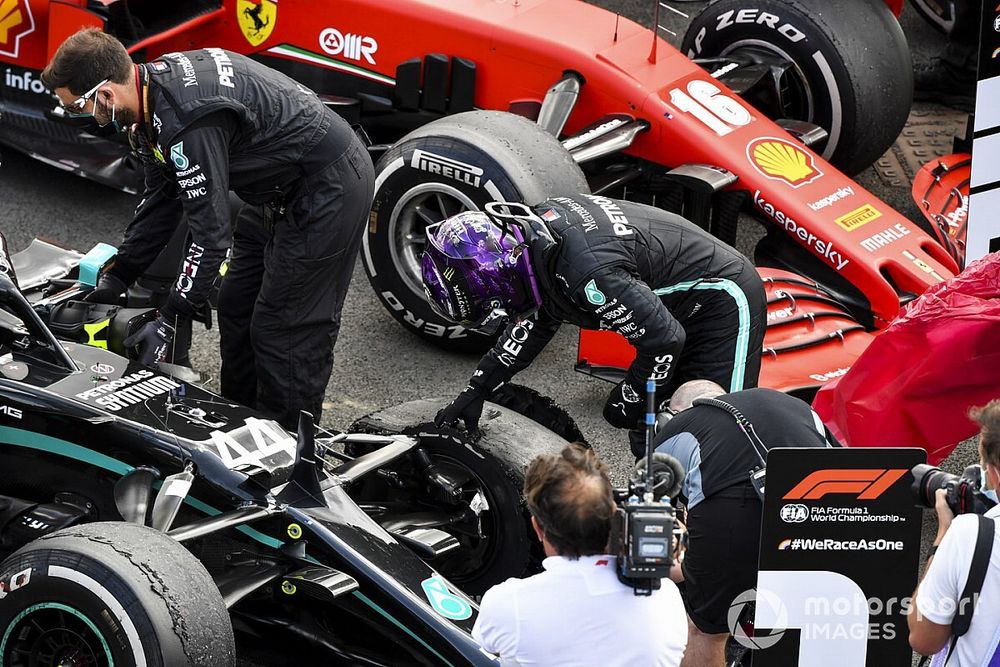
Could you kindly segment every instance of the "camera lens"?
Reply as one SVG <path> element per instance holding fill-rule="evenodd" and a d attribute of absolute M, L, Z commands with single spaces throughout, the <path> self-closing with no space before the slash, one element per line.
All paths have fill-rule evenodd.
<path fill-rule="evenodd" d="M 953 479 L 957 480 L 956 476 L 945 472 L 938 468 L 924 463 L 913 467 L 911 473 L 915 479 L 911 487 L 911 494 L 917 503 L 928 508 L 935 508 L 935 492 L 939 489 L 945 488 L 949 481 Z"/>

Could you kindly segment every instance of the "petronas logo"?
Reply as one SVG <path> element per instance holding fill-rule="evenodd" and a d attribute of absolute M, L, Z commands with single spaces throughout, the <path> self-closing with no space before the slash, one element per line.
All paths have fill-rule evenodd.
<path fill-rule="evenodd" d="M 472 614 L 472 608 L 466 600 L 450 591 L 445 580 L 439 576 L 435 576 L 422 581 L 421 586 L 433 610 L 445 618 L 453 620 L 464 620 L 470 618 Z"/>
<path fill-rule="evenodd" d="M 591 279 L 585 286 L 585 293 L 588 300 L 591 303 L 598 306 L 606 304 L 606 297 L 597 286 L 595 280 Z"/>

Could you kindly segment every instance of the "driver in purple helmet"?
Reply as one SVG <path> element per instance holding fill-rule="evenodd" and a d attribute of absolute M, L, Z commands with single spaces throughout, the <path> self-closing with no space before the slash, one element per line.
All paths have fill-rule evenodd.
<path fill-rule="evenodd" d="M 747 257 L 682 217 L 653 207 L 592 195 L 552 198 L 532 207 L 516 203 L 490 204 L 485 212 L 464 212 L 427 228 L 428 244 L 422 258 L 422 276 L 429 301 L 440 314 L 471 329 L 489 332 L 508 322 L 496 344 L 481 360 L 465 390 L 435 416 L 436 425 L 453 425 L 461 418 L 469 432 L 477 429 L 485 399 L 534 360 L 564 321 L 587 329 L 604 329 L 619 332 L 637 349 L 635 360 L 607 398 L 602 415 L 613 427 L 635 429 L 644 415 L 646 379 L 656 380 L 657 401 L 669 396 L 677 385 L 692 379 L 710 379 L 732 392 L 757 386 L 766 317 L 764 285 Z"/>

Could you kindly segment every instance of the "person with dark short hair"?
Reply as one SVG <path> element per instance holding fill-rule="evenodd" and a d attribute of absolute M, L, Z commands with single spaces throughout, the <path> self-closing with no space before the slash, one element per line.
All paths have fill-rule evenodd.
<path fill-rule="evenodd" d="M 838 443 L 805 401 L 771 389 L 757 388 L 729 393 L 712 381 L 692 380 L 679 386 L 672 396 L 653 442 L 656 450 L 678 459 L 685 471 L 680 497 L 687 509 L 688 546 L 679 572 L 683 575 L 682 595 L 690 622 L 688 647 L 683 663 L 684 667 L 722 667 L 725 663 L 725 646 L 730 633 L 727 613 L 735 598 L 756 585 L 762 502 L 750 480 L 750 471 L 762 467 L 761 458 L 766 459 L 766 450 L 777 447 L 827 447 Z M 721 404 L 734 408 L 750 422 L 760 443 L 751 444 L 734 415 Z M 700 402 L 706 398 L 721 402 L 709 405 Z"/>
<path fill-rule="evenodd" d="M 144 167 L 145 189 L 112 267 L 86 299 L 111 304 L 148 268 L 186 217 L 190 237 L 176 280 L 157 317 L 128 340 L 138 352 L 139 362 L 152 367 L 170 361 L 175 337 L 205 307 L 230 247 L 231 256 L 218 298 L 223 395 L 294 429 L 303 409 L 319 421 L 344 302 L 374 191 L 373 166 L 365 146 L 348 124 L 327 107 L 314 92 L 281 73 L 244 56 L 218 48 L 169 53 L 147 63 L 133 64 L 123 44 L 113 37 L 93 28 L 76 32 L 60 46 L 40 78 L 58 96 L 63 113 L 101 136 L 125 132 Z M 232 231 L 229 196 L 232 189 L 246 203 Z"/>
<path fill-rule="evenodd" d="M 995 505 L 982 515 L 971 513 L 955 516 L 947 501 L 947 491 L 938 488 L 935 495 L 938 530 L 931 548 L 923 577 L 914 593 L 908 616 L 909 643 L 917 653 L 934 656 L 930 664 L 934 667 L 994 667 L 1000 664 L 1000 505 Z M 1000 480 L 1000 399 L 994 399 L 984 406 L 972 408 L 968 416 L 980 426 L 978 445 L 983 484 L 981 493 L 996 504 Z M 957 631 L 960 613 L 966 616 L 962 625 L 964 631 Z M 969 606 L 967 595 L 976 601 Z"/>
<path fill-rule="evenodd" d="M 528 467 L 523 488 L 532 524 L 545 552 L 544 572 L 524 579 L 511 579 L 485 592 L 472 637 L 486 650 L 500 656 L 504 664 L 590 667 L 679 666 L 688 636 L 683 608 L 676 586 L 668 579 L 650 596 L 638 596 L 617 578 L 615 557 L 607 553 L 612 518 L 616 508 L 606 467 L 589 448 L 573 443 L 557 455 L 543 455 L 534 459 Z"/>

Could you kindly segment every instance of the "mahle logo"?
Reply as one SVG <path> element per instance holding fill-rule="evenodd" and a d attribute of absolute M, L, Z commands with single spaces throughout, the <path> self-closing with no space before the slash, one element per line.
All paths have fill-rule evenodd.
<path fill-rule="evenodd" d="M 782 181 L 794 188 L 810 183 L 824 174 L 816 167 L 813 156 L 790 142 L 778 138 L 764 137 L 749 143 L 746 150 L 748 159 L 759 172 L 771 179 Z"/>

